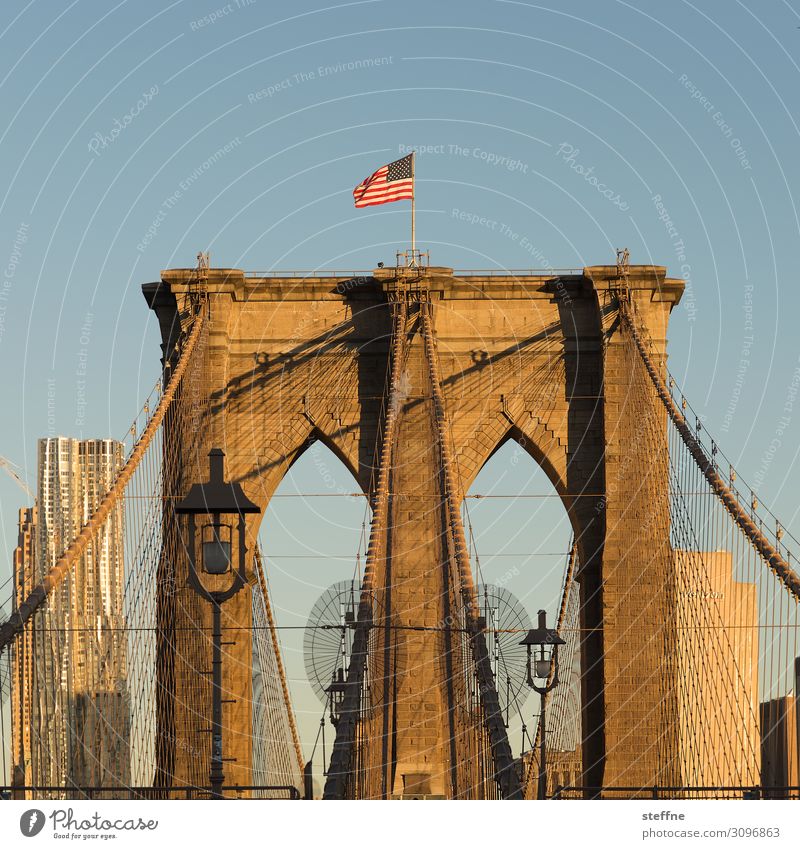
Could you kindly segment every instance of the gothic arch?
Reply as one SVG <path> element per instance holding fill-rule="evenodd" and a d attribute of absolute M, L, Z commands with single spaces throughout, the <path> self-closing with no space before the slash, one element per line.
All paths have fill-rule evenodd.
<path fill-rule="evenodd" d="M 364 488 L 359 479 L 358 472 L 351 459 L 334 438 L 327 434 L 318 426 L 314 424 L 311 428 L 305 441 L 291 456 L 282 476 L 281 481 L 301 457 L 318 442 L 328 448 L 347 470 L 360 489 L 364 492 Z"/>

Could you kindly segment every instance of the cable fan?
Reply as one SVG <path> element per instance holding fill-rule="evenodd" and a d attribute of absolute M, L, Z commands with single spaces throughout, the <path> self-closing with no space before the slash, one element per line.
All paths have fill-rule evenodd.
<path fill-rule="evenodd" d="M 321 702 L 327 705 L 328 697 L 326 690 L 331 684 L 335 673 L 339 668 L 346 672 L 350 659 L 355 624 L 359 601 L 358 587 L 351 581 L 341 581 L 332 585 L 322 593 L 312 608 L 304 633 L 304 656 L 307 678 Z"/>
<path fill-rule="evenodd" d="M 526 672 L 527 650 L 520 642 L 532 626 L 530 617 L 525 607 L 517 597 L 504 588 L 489 584 L 480 584 L 477 589 L 479 611 L 486 621 L 486 641 L 500 703 L 503 713 L 518 700 L 523 702 L 528 694 L 526 687 Z"/>

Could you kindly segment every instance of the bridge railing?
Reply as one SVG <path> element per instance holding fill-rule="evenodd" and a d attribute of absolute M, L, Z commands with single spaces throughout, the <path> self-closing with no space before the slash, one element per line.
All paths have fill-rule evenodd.
<path fill-rule="evenodd" d="M 213 798 L 211 787 L 191 786 L 168 789 L 150 786 L 126 787 L 92 786 L 51 786 L 29 785 L 0 785 L 0 799 L 57 799 L 84 800 L 122 799 L 129 800 L 159 800 L 168 799 L 201 800 Z M 228 799 L 297 800 L 302 798 L 299 789 L 293 785 L 227 785 L 220 788 Z"/>
<path fill-rule="evenodd" d="M 548 278 L 564 276 L 581 276 L 585 273 L 583 268 L 524 268 L 520 269 L 502 268 L 492 268 L 488 269 L 459 269 L 454 273 L 455 278 L 468 277 L 533 277 Z M 269 279 L 287 278 L 308 279 L 334 278 L 368 279 L 373 277 L 374 269 L 362 270 L 337 270 L 315 269 L 313 270 L 288 270 L 244 271 L 244 278 Z"/>
<path fill-rule="evenodd" d="M 658 785 L 645 787 L 627 786 L 573 786 L 558 786 L 551 798 L 556 799 L 632 799 L 677 800 L 690 798 L 715 800 L 758 799 L 800 799 L 800 786 L 795 785 L 789 786 L 765 787 L 758 785 L 723 785 L 719 786 L 699 785 L 678 785 L 674 786 Z"/>

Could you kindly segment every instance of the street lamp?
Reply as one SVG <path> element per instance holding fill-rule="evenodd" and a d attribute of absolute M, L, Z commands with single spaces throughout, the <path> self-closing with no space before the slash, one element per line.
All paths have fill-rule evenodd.
<path fill-rule="evenodd" d="M 186 541 L 188 556 L 188 582 L 198 595 L 211 603 L 213 617 L 212 638 L 212 744 L 210 774 L 212 798 L 221 800 L 224 781 L 222 735 L 222 669 L 221 646 L 221 604 L 235 595 L 246 583 L 245 559 L 246 551 L 245 534 L 246 526 L 244 515 L 260 513 L 260 508 L 247 498 L 239 484 L 224 481 L 224 451 L 214 447 L 209 454 L 209 479 L 206 483 L 194 484 L 187 495 L 175 508 L 176 513 L 188 515 L 188 537 Z M 228 587 L 223 589 L 208 589 L 199 577 L 196 566 L 197 529 L 195 520 L 199 516 L 209 516 L 211 520 L 200 527 L 201 565 L 204 573 L 217 579 L 231 572 L 233 523 L 238 515 L 238 566 Z M 224 522 L 223 517 L 230 517 L 230 522 Z"/>
<path fill-rule="evenodd" d="M 327 689 L 329 704 L 329 711 L 332 725 L 336 727 L 340 721 L 346 688 L 346 683 L 344 677 L 344 671 L 340 666 L 334 674 L 331 685 Z"/>
<path fill-rule="evenodd" d="M 566 643 L 555 630 L 548 628 L 546 624 L 546 612 L 541 609 L 538 613 L 538 627 L 530 630 L 520 644 L 527 646 L 527 683 L 529 687 L 539 693 L 541 698 L 540 725 L 540 755 L 538 785 L 538 799 L 545 799 L 547 792 L 546 756 L 545 735 L 545 709 L 546 695 L 558 685 L 558 646 Z M 538 657 L 531 656 L 533 647 L 538 647 Z M 543 684 L 536 684 L 533 678 L 545 680 Z"/>

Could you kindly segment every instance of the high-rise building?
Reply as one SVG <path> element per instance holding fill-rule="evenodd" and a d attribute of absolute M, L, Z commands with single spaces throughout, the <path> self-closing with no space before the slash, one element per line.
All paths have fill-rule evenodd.
<path fill-rule="evenodd" d="M 677 579 L 677 650 L 674 655 L 679 681 L 680 772 L 683 786 L 758 786 L 760 777 L 761 745 L 759 723 L 758 666 L 758 602 L 756 584 L 736 580 L 732 555 L 729 551 L 704 552 L 675 550 Z"/>
<path fill-rule="evenodd" d="M 766 798 L 784 798 L 794 795 L 784 790 L 770 790 L 770 788 L 797 787 L 800 783 L 800 748 L 798 744 L 797 709 L 796 695 L 788 695 L 770 700 L 761 703 L 761 728 L 762 778 L 761 782 Z"/>
<path fill-rule="evenodd" d="M 15 656 L 15 682 L 20 678 L 14 703 L 20 716 L 30 716 L 27 735 L 21 724 L 15 737 L 15 756 L 24 771 L 25 783 L 40 786 L 121 786 L 130 782 L 130 723 L 127 687 L 126 634 L 124 627 L 124 565 L 123 561 L 124 509 L 121 504 L 114 509 L 68 577 L 50 596 L 44 609 L 36 614 Z M 59 437 L 38 441 L 38 495 L 36 512 L 22 511 L 20 519 L 20 544 L 15 554 L 18 600 L 49 571 L 100 503 L 101 498 L 110 487 L 124 459 L 122 444 L 113 440 L 83 440 Z"/>
<path fill-rule="evenodd" d="M 30 783 L 32 742 L 32 706 L 34 682 L 33 649 L 33 629 L 27 628 L 12 647 L 12 676 L 11 699 L 13 749 L 12 754 L 12 783 L 23 786 Z M 17 608 L 29 594 L 35 585 L 35 533 L 37 508 L 20 508 L 18 520 L 18 542 L 13 558 L 14 603 Z"/>

